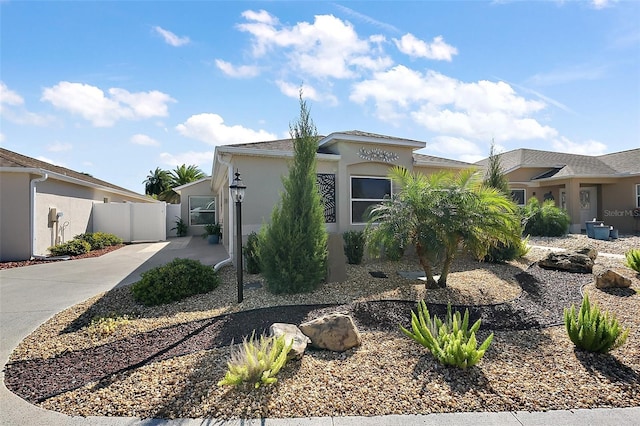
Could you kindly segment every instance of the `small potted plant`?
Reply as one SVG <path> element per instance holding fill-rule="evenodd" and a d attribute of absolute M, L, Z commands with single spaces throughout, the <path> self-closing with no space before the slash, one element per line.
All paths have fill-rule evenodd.
<path fill-rule="evenodd" d="M 187 235 L 188 225 L 184 222 L 182 218 L 176 216 L 175 227 L 171 228 L 171 230 L 175 230 L 178 237 L 182 237 Z"/>
<path fill-rule="evenodd" d="M 208 239 L 209 244 L 218 244 L 222 236 L 222 226 L 218 223 L 205 224 L 204 229 L 205 233 L 201 236 Z"/>

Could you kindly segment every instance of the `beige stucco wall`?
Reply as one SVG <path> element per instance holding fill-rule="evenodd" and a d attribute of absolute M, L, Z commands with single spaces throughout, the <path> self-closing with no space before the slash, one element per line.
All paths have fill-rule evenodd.
<path fill-rule="evenodd" d="M 31 256 L 30 217 L 30 204 L 29 189 L 30 175 L 26 173 L 4 173 L 0 174 L 0 261 L 11 261 L 27 259 Z"/>
<path fill-rule="evenodd" d="M 623 233 L 629 233 L 640 232 L 640 217 L 633 217 L 633 209 L 636 208 L 636 185 L 640 185 L 640 175 L 635 177 L 621 178 L 617 184 L 602 184 L 599 195 L 602 201 L 602 216 L 597 219 L 603 220 L 607 224 L 611 225 L 619 229 Z"/>
<path fill-rule="evenodd" d="M 94 202 L 137 202 L 141 202 L 141 199 L 55 179 L 51 176 L 45 181 L 36 183 L 34 219 L 35 223 L 35 242 L 34 253 L 31 253 L 31 208 L 30 181 L 41 176 L 22 172 L 3 172 L 0 178 L 0 191 L 2 198 L 0 205 L 0 261 L 29 259 L 32 254 L 44 256 L 48 254 L 48 248 L 56 243 L 68 241 L 78 234 L 92 231 L 92 207 Z M 58 219 L 58 227 L 56 235 L 56 222 L 48 220 L 51 208 L 64 215 Z"/>
<path fill-rule="evenodd" d="M 209 179 L 208 179 L 183 188 L 180 192 L 181 218 L 189 225 L 189 197 L 194 195 L 201 196 L 215 196 L 211 189 L 211 184 Z M 187 235 L 196 236 L 201 236 L 204 232 L 204 225 L 194 225 L 188 227 Z M 216 219 L 219 223 L 220 220 L 218 211 L 216 211 Z M 218 207 L 216 204 L 216 210 Z"/>

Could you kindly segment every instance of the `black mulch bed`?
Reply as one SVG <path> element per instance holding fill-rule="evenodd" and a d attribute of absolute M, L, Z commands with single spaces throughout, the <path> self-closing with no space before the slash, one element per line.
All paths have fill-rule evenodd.
<path fill-rule="evenodd" d="M 344 305 L 304 305 L 282 306 L 240 312 L 177 325 L 125 338 L 115 342 L 84 350 L 66 352 L 49 359 L 36 359 L 9 363 L 5 368 L 5 383 L 8 389 L 30 402 L 37 403 L 92 382 L 107 384 L 113 375 L 138 368 L 145 365 L 202 350 L 226 346 L 240 341 L 254 330 L 258 333 L 267 331 L 273 322 L 283 322 L 297 324 L 331 312 L 342 312 L 350 314 L 361 331 L 398 331 L 398 324 L 410 327 L 410 311 L 416 307 L 416 302 L 400 301 L 376 301 L 372 302 L 360 302 Z M 522 330 L 557 325 L 563 323 L 563 309 L 581 301 L 581 288 L 592 281 L 592 274 L 575 274 L 543 269 L 535 265 L 526 272 L 519 273 L 516 277 L 523 291 L 519 297 L 512 301 L 493 305 L 473 306 L 452 306 L 462 309 L 469 308 L 470 320 L 482 319 L 482 330 Z M 436 304 L 427 304 L 431 314 L 437 314 L 441 319 L 446 313 L 446 305 Z"/>

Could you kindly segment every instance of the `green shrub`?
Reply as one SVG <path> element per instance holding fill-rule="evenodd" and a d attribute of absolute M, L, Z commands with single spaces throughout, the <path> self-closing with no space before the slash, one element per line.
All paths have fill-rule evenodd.
<path fill-rule="evenodd" d="M 631 249 L 625 253 L 625 265 L 637 272 L 640 273 L 640 249 Z"/>
<path fill-rule="evenodd" d="M 528 242 L 528 236 L 526 239 L 522 240 L 517 244 L 499 242 L 495 245 L 490 247 L 488 252 L 483 261 L 494 263 L 504 263 L 524 256 L 529 251 Z"/>
<path fill-rule="evenodd" d="M 211 266 L 206 266 L 195 260 L 178 258 L 167 264 L 149 270 L 141 274 L 141 280 L 135 283 L 131 287 L 134 298 L 139 302 L 147 306 L 154 306 L 178 301 L 193 295 L 206 293 L 218 287 L 221 279 Z"/>
<path fill-rule="evenodd" d="M 293 339 L 287 346 L 285 336 L 275 337 L 266 337 L 261 335 L 259 340 L 254 338 L 255 330 L 250 339 L 245 338 L 242 344 L 231 356 L 227 364 L 228 369 L 223 379 L 218 382 L 218 386 L 222 386 L 226 385 L 235 386 L 246 384 L 252 385 L 254 388 L 258 388 L 262 385 L 277 383 L 277 378 L 275 377 L 287 361 L 287 355 L 293 343 Z"/>
<path fill-rule="evenodd" d="M 364 252 L 365 242 L 365 233 L 362 231 L 348 231 L 343 234 L 344 246 L 344 252 L 347 258 L 348 264 L 361 264 Z"/>
<path fill-rule="evenodd" d="M 87 253 L 91 250 L 91 245 L 87 242 L 82 240 L 74 239 L 67 242 L 54 246 L 48 248 L 48 251 L 54 256 L 75 256 Z"/>
<path fill-rule="evenodd" d="M 248 236 L 243 252 L 245 260 L 245 265 L 248 273 L 252 274 L 256 274 L 261 272 L 259 256 L 259 238 L 256 232 L 251 232 Z"/>
<path fill-rule="evenodd" d="M 592 352 L 605 353 L 618 347 L 624 344 L 631 330 L 622 328 L 614 316 L 610 316 L 608 312 L 602 313 L 596 305 L 591 306 L 587 294 L 585 294 L 580 310 L 576 316 L 575 305 L 572 305 L 570 309 L 564 309 L 564 320 L 566 329 L 570 339 L 579 348 Z"/>
<path fill-rule="evenodd" d="M 96 250 L 111 246 L 122 244 L 123 240 L 114 234 L 101 232 L 96 232 L 92 233 L 86 233 L 75 236 L 74 239 L 81 240 L 88 242 L 91 246 L 91 250 Z"/>
<path fill-rule="evenodd" d="M 446 319 L 444 323 L 435 315 L 431 318 L 427 307 L 424 301 L 420 301 L 418 305 L 418 315 L 412 311 L 412 332 L 400 326 L 402 332 L 406 335 L 427 348 L 438 361 L 443 364 L 464 368 L 475 365 L 481 359 L 493 340 L 493 332 L 478 348 L 475 334 L 482 322 L 478 319 L 469 329 L 469 313 L 467 308 L 462 319 L 459 310 L 452 315 L 450 303 L 448 306 Z"/>
<path fill-rule="evenodd" d="M 523 209 L 524 235 L 542 236 L 553 237 L 565 235 L 571 222 L 571 219 L 566 211 L 555 206 L 554 200 L 545 200 L 541 206 L 539 202 L 536 198 L 532 197 Z"/>

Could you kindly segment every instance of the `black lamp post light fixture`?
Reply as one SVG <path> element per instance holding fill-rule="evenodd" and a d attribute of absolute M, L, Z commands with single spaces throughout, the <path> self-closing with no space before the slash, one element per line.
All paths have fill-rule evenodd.
<path fill-rule="evenodd" d="M 236 246 L 237 244 L 236 253 L 237 281 L 238 304 L 243 301 L 243 268 L 242 245 L 242 222 L 241 205 L 244 199 L 246 186 L 243 184 L 238 168 L 235 173 L 235 177 L 231 185 L 229 185 L 231 198 L 235 201 L 236 211 Z"/>

